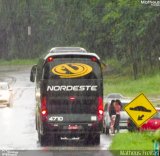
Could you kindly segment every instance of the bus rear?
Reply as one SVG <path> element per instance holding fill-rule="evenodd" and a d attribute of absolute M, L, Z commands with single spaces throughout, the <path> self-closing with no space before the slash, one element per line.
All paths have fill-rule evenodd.
<path fill-rule="evenodd" d="M 59 54 L 51 54 L 45 58 L 45 60 L 42 71 L 42 78 L 40 82 L 40 102 L 37 115 L 37 127 L 42 128 L 38 131 L 40 134 L 40 141 L 43 145 L 46 135 L 53 136 L 54 140 L 61 139 L 70 139 L 75 138 L 83 140 L 87 143 L 100 144 L 100 134 L 102 126 L 103 114 L 103 85 L 101 67 L 100 61 L 97 55 L 89 54 L 69 54 L 65 55 Z"/>

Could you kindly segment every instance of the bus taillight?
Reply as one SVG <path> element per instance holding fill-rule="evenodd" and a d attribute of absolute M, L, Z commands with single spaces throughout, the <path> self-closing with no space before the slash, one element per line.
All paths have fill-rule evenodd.
<path fill-rule="evenodd" d="M 98 113 L 97 111 L 98 121 L 104 120 L 103 119 L 104 110 L 103 107 L 103 101 L 102 97 L 98 97 Z"/>
<path fill-rule="evenodd" d="M 55 59 L 54 58 L 50 56 L 50 57 L 47 58 L 47 62 L 51 62 Z"/>
<path fill-rule="evenodd" d="M 46 120 L 47 119 L 48 111 L 47 113 L 46 101 L 46 97 L 43 97 L 41 100 L 41 115 L 43 120 Z"/>
<path fill-rule="evenodd" d="M 96 62 L 97 62 L 97 58 L 95 57 L 91 57 L 91 61 Z"/>

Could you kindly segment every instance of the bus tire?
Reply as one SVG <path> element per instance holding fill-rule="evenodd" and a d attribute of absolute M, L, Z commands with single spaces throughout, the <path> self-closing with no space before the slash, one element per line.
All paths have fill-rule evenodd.
<path fill-rule="evenodd" d="M 94 136 L 94 145 L 99 145 L 100 143 L 100 134 L 98 134 Z"/>
<path fill-rule="evenodd" d="M 87 138 L 85 140 L 85 144 L 90 145 L 99 145 L 100 143 L 100 134 L 89 134 Z"/>
<path fill-rule="evenodd" d="M 39 142 L 41 146 L 45 146 L 46 144 L 47 138 L 46 140 L 46 135 L 41 135 L 39 132 L 38 134 Z"/>

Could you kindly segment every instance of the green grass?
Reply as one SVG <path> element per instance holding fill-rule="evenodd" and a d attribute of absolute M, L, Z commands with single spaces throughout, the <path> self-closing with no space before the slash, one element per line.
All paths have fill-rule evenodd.
<path fill-rule="evenodd" d="M 139 150 L 152 150 L 154 149 L 153 138 L 153 133 L 151 132 L 145 132 L 141 133 L 137 132 L 138 133 L 134 132 L 136 133 L 120 133 L 116 134 L 113 138 L 112 143 L 110 147 L 110 150 Z"/>
<path fill-rule="evenodd" d="M 32 65 L 37 63 L 38 59 L 16 59 L 8 61 L 6 60 L 0 60 L 0 65 Z"/>
<path fill-rule="evenodd" d="M 135 133 L 137 132 L 133 133 L 120 133 L 116 134 L 113 138 L 112 143 L 110 147 L 110 151 L 112 151 L 112 154 L 116 156 L 123 155 L 122 152 L 126 152 L 124 153 L 130 152 L 139 152 L 141 156 L 142 155 L 145 154 L 142 152 L 151 152 L 149 155 L 152 155 L 153 153 L 151 151 L 154 151 L 154 133 L 152 132 L 146 132 L 140 133 L 140 132 Z M 128 154 L 128 155 L 132 155 L 130 154 Z M 125 155 L 127 155 L 126 153 Z M 133 153 L 132 154 L 133 155 Z"/>
<path fill-rule="evenodd" d="M 125 95 L 126 96 L 134 96 L 132 97 L 139 95 L 137 94 L 143 93 L 148 96 L 153 96 L 155 97 L 160 96 L 160 86 L 159 88 L 160 82 L 160 71 L 159 73 L 149 76 L 144 76 L 136 80 L 132 80 L 134 79 L 128 76 L 119 76 L 117 77 L 113 76 L 109 76 L 104 78 L 104 93 L 105 95 L 109 93 L 115 92 L 119 92 Z"/>

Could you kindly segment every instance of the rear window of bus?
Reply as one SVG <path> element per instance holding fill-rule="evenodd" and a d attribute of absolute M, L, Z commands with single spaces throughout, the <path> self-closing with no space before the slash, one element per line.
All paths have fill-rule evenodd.
<path fill-rule="evenodd" d="M 46 62 L 44 65 L 43 70 L 42 79 L 65 79 L 69 78 L 80 79 L 101 79 L 102 75 L 101 71 L 101 67 L 99 61 L 95 59 L 96 60 L 91 60 L 91 58 L 71 57 L 63 58 L 56 58 L 54 59 L 50 62 Z"/>

